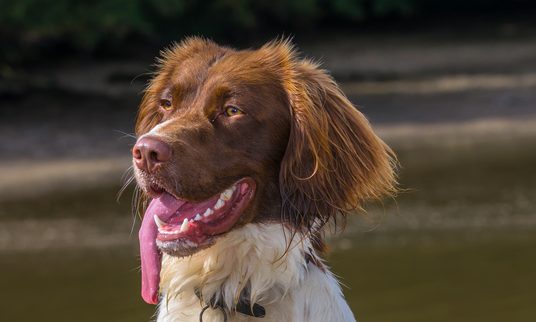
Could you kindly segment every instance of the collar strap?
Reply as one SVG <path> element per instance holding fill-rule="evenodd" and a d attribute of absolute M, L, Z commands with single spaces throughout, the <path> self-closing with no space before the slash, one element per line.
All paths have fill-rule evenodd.
<path fill-rule="evenodd" d="M 248 298 L 248 293 L 249 293 L 247 289 L 243 289 L 240 295 L 239 300 L 233 310 L 242 314 L 258 318 L 262 318 L 266 316 L 266 311 L 264 307 L 256 303 L 252 305 Z M 228 321 L 227 320 L 226 308 L 222 300 L 216 301 L 216 297 L 214 295 L 210 300 L 205 306 L 201 312 L 200 317 L 200 321 L 202 321 L 202 317 L 205 310 L 209 308 L 215 309 L 219 309 L 222 311 L 224 318 L 224 322 Z M 320 267 L 321 267 L 317 262 L 317 261 L 308 251 L 304 255 L 307 266 L 311 262 Z M 194 293 L 198 297 L 200 301 L 204 302 L 201 292 L 199 288 L 195 288 Z"/>
<path fill-rule="evenodd" d="M 238 302 L 233 310 L 242 314 L 258 318 L 263 318 L 266 314 L 265 308 L 255 302 L 252 306 L 248 298 L 244 295 L 246 290 L 243 290 L 241 294 Z M 216 301 L 215 296 L 213 296 L 206 306 L 203 311 L 208 307 L 215 309 L 219 309 L 223 312 L 225 317 L 226 317 L 224 304 L 222 300 Z M 203 301 L 202 295 L 200 289 L 196 287 L 195 292 L 196 296 L 202 301 Z"/>

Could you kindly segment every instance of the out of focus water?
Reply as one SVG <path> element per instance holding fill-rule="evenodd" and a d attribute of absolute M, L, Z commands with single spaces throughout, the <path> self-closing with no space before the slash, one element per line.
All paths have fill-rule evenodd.
<path fill-rule="evenodd" d="M 331 251 L 328 261 L 345 286 L 344 291 L 353 310 L 361 321 L 374 322 L 467 321 L 533 321 L 536 316 L 534 301 L 536 297 L 536 211 L 536 139 L 504 141 L 491 139 L 481 142 L 462 144 L 422 145 L 418 148 L 406 147 L 399 149 L 402 187 L 407 189 L 394 201 L 387 201 L 382 205 L 371 205 L 367 217 L 353 218 L 344 234 L 331 240 Z M 129 212 L 129 197 L 125 197 L 119 206 L 115 201 L 116 187 L 69 193 L 32 200 L 4 202 L 1 207 L 0 270 L 0 321 L 149 321 L 154 308 L 143 303 L 139 295 L 139 277 L 136 232 L 131 234 L 133 216 Z"/>
<path fill-rule="evenodd" d="M 353 248 L 333 253 L 331 259 L 335 272 L 343 277 L 342 281 L 348 286 L 345 293 L 354 311 L 362 321 L 405 321 L 409 322 L 428 321 L 531 321 L 536 315 L 536 309 L 533 304 L 536 293 L 536 261 L 534 257 L 536 238 L 533 232 L 523 232 L 515 237 L 508 233 L 500 234 L 496 233 L 490 234 L 479 233 L 479 237 L 469 236 L 455 232 L 424 234 L 415 239 L 399 236 L 401 241 L 397 243 L 395 239 L 380 245 L 371 246 L 365 243 L 357 243 Z"/>

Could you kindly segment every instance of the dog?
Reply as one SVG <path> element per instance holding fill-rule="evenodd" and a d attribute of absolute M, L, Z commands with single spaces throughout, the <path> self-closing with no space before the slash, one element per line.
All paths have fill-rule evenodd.
<path fill-rule="evenodd" d="M 199 37 L 186 39 L 161 53 L 157 71 L 148 85 L 141 102 L 136 123 L 137 142 L 132 150 L 135 175 L 138 185 L 149 202 L 139 232 L 142 275 L 142 297 L 147 303 L 158 304 L 156 321 L 356 321 L 344 298 L 338 282 L 323 260 L 325 249 L 323 232 L 328 222 L 340 227 L 347 215 L 361 209 L 364 201 L 394 194 L 396 187 L 396 158 L 391 149 L 375 134 L 366 118 L 353 106 L 329 74 L 312 61 L 301 58 L 289 40 L 283 39 L 272 41 L 255 50 L 236 50 Z"/>

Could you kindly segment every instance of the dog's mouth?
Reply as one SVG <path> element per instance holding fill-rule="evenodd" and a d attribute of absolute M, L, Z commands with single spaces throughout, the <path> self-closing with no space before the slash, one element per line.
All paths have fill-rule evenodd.
<path fill-rule="evenodd" d="M 195 202 L 179 199 L 162 189 L 152 188 L 156 193 L 145 213 L 139 234 L 140 242 L 140 250 L 142 265 L 142 296 L 146 302 L 155 304 L 158 300 L 158 289 L 160 269 L 160 250 L 174 256 L 188 256 L 213 244 L 215 238 L 231 230 L 236 224 L 254 196 L 256 185 L 252 178 L 246 177 L 238 181 L 223 191 L 203 201 Z"/>
<path fill-rule="evenodd" d="M 254 184 L 250 178 L 244 178 L 235 183 L 230 187 L 206 200 L 197 203 L 179 200 L 175 203 L 178 207 L 177 209 L 171 208 L 158 208 L 164 212 L 145 213 L 152 216 L 158 228 L 157 243 L 161 250 L 172 255 L 189 255 L 187 254 L 182 254 L 183 248 L 197 248 L 213 237 L 226 232 L 234 226 L 253 195 Z M 170 196 L 163 195 L 159 198 L 169 198 Z"/>

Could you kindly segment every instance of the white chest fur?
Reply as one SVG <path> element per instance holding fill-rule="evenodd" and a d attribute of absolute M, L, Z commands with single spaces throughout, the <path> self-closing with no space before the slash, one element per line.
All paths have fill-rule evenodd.
<path fill-rule="evenodd" d="M 309 240 L 298 235 L 294 237 L 289 248 L 288 243 L 291 233 L 280 224 L 249 224 L 239 229 L 235 229 L 217 240 L 215 245 L 190 257 L 178 258 L 164 255 L 162 266 L 160 287 L 163 297 L 159 305 L 157 322 L 199 321 L 199 315 L 204 306 L 194 291 L 198 287 L 206 299 L 215 298 L 229 308 L 235 307 L 241 292 L 246 283 L 250 290 L 250 301 L 263 306 L 267 312 L 265 318 L 257 318 L 238 313 L 229 313 L 227 321 L 283 322 L 281 321 L 304 322 L 356 321 L 343 296 L 339 284 L 326 267 L 322 269 L 312 263 L 306 262 L 305 253 L 315 256 Z M 221 310 L 208 308 L 203 315 L 203 322 L 220 322 L 224 319 Z"/>

